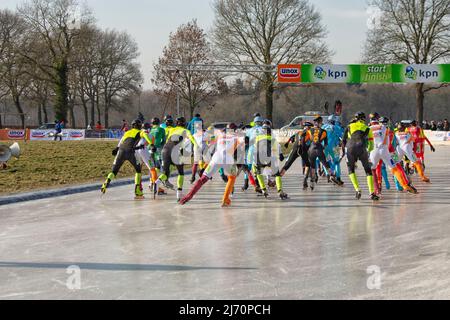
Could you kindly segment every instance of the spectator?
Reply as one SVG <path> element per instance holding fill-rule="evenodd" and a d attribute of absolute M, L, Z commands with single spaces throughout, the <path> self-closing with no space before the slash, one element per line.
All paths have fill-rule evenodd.
<path fill-rule="evenodd" d="M 55 130 L 54 141 L 57 141 L 58 137 L 62 142 L 62 136 L 63 122 L 61 121 L 55 120 Z"/>
<path fill-rule="evenodd" d="M 101 123 L 102 122 L 98 121 L 95 127 L 95 130 L 98 131 L 102 131 L 104 128 Z"/>
<path fill-rule="evenodd" d="M 444 124 L 443 131 L 450 131 L 450 125 L 448 119 L 444 119 Z"/>
<path fill-rule="evenodd" d="M 187 128 L 191 133 L 191 134 L 195 134 L 198 128 L 199 129 L 201 130 L 203 126 L 203 121 L 200 114 L 196 114 L 193 119 L 189 122 Z"/>
<path fill-rule="evenodd" d="M 127 132 L 129 130 L 129 126 L 127 121 L 124 119 L 123 118 L 121 130 L 123 132 Z"/>
<path fill-rule="evenodd" d="M 432 120 L 431 122 L 431 126 L 430 130 L 433 131 L 437 131 L 437 126 L 435 122 L 435 121 Z"/>
<path fill-rule="evenodd" d="M 430 129 L 430 125 L 427 120 L 424 120 L 422 124 L 422 128 L 425 130 L 429 130 Z"/>
<path fill-rule="evenodd" d="M 437 131 L 444 131 L 444 123 L 441 121 L 439 121 L 437 125 Z"/>
<path fill-rule="evenodd" d="M 91 124 L 88 124 L 87 129 L 88 130 L 92 130 L 92 128 Z"/>

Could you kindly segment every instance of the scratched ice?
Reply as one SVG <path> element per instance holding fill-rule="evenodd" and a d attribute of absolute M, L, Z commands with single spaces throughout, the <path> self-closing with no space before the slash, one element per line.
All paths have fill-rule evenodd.
<path fill-rule="evenodd" d="M 232 209 L 221 209 L 220 202 L 224 186 L 219 176 L 203 188 L 196 198 L 185 207 L 177 206 L 174 193 L 164 198 L 136 202 L 132 200 L 132 187 L 128 186 L 110 190 L 102 198 L 100 191 L 0 207 L 0 299 L 263 299 L 327 299 L 450 298 L 450 147 L 439 147 L 436 154 L 428 155 L 428 173 L 433 182 L 430 186 L 413 179 L 421 193 L 416 196 L 390 191 L 384 194 L 381 202 L 374 205 L 368 198 L 366 189 L 363 200 L 355 202 L 353 189 L 348 183 L 343 189 L 321 182 L 314 192 L 301 190 L 300 170 L 298 166 L 285 178 L 285 188 L 291 199 L 285 202 L 279 201 L 274 190 L 270 201 L 260 198 L 250 191 L 243 193 L 240 189 L 242 177 L 238 181 Z M 77 275 L 67 273 L 69 266 L 79 266 L 80 290 L 70 290 L 68 284 Z M 378 269 L 379 290 L 369 290 L 373 274 L 367 271 Z M 361 166 L 357 169 L 361 185 L 366 185 Z"/>

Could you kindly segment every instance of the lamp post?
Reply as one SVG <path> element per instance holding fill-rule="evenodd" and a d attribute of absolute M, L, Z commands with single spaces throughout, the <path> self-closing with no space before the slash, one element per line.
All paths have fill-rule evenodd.
<path fill-rule="evenodd" d="M 138 108 L 138 112 L 141 113 L 141 99 L 142 89 L 142 85 L 139 85 L 139 95 Z"/>

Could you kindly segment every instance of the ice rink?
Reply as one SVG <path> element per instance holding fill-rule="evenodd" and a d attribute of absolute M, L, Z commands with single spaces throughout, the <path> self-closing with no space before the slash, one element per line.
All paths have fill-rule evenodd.
<path fill-rule="evenodd" d="M 427 172 L 433 183 L 428 185 L 413 179 L 421 194 L 416 196 L 391 190 L 385 193 L 379 203 L 369 202 L 366 188 L 362 201 L 356 201 L 348 177 L 344 176 L 345 188 L 340 188 L 321 182 L 315 192 L 301 190 L 299 165 L 285 178 L 285 188 L 291 199 L 282 203 L 273 191 L 271 200 L 258 197 L 251 191 L 241 192 L 242 178 L 240 176 L 232 208 L 222 209 L 219 204 L 225 186 L 219 177 L 208 184 L 191 203 L 183 207 L 176 204 L 174 193 L 156 200 L 133 201 L 133 186 L 113 188 L 103 197 L 99 191 L 43 200 L 0 206 L 0 299 L 395 299 L 450 299 L 450 147 L 440 146 L 435 154 L 427 153 Z M 361 165 L 358 171 L 361 185 L 366 185 Z"/>

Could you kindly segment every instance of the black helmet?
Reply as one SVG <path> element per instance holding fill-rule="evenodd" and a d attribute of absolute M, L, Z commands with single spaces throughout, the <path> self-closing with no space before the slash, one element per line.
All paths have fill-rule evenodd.
<path fill-rule="evenodd" d="M 371 114 L 370 115 L 369 117 L 370 121 L 379 121 L 380 115 L 376 112 Z"/>
<path fill-rule="evenodd" d="M 313 127 L 313 124 L 310 122 L 308 121 L 304 123 L 304 127 Z"/>
<path fill-rule="evenodd" d="M 186 125 L 186 119 L 184 117 L 180 117 L 176 119 L 176 125 L 181 127 L 185 127 Z"/>
<path fill-rule="evenodd" d="M 150 130 L 152 127 L 153 126 L 149 123 L 147 122 L 143 124 L 142 128 L 145 130 Z"/>
<path fill-rule="evenodd" d="M 132 123 L 132 125 L 131 123 L 132 128 L 137 129 L 141 129 L 142 127 L 142 121 L 139 119 L 135 119 Z"/>
<path fill-rule="evenodd" d="M 389 123 L 389 119 L 386 117 L 381 117 L 380 119 L 379 117 L 379 122 L 386 125 L 387 124 Z"/>
<path fill-rule="evenodd" d="M 267 119 L 265 121 L 264 119 L 263 125 L 267 126 L 271 128 L 273 127 L 273 125 L 271 121 Z"/>
<path fill-rule="evenodd" d="M 260 117 L 261 117 L 261 114 L 259 113 L 255 113 L 253 116 L 253 118 Z"/>
<path fill-rule="evenodd" d="M 357 112 L 355 115 L 355 119 L 357 120 L 361 120 L 365 121 L 366 120 L 366 116 L 365 113 L 360 111 L 361 112 Z"/>
<path fill-rule="evenodd" d="M 161 122 L 159 118 L 156 117 L 151 120 L 152 125 L 160 125 Z"/>
<path fill-rule="evenodd" d="M 163 119 L 164 123 L 165 122 L 170 119 L 174 119 L 173 118 L 172 116 L 168 114 L 169 115 L 165 115 Z"/>
<path fill-rule="evenodd" d="M 320 116 L 316 117 L 313 121 L 319 123 L 323 122 L 323 118 Z"/>
<path fill-rule="evenodd" d="M 172 117 L 167 117 L 164 121 L 167 127 L 168 125 L 169 127 L 174 125 L 174 121 Z"/>
<path fill-rule="evenodd" d="M 411 123 L 412 126 L 417 126 L 417 121 L 416 120 L 412 120 Z"/>

